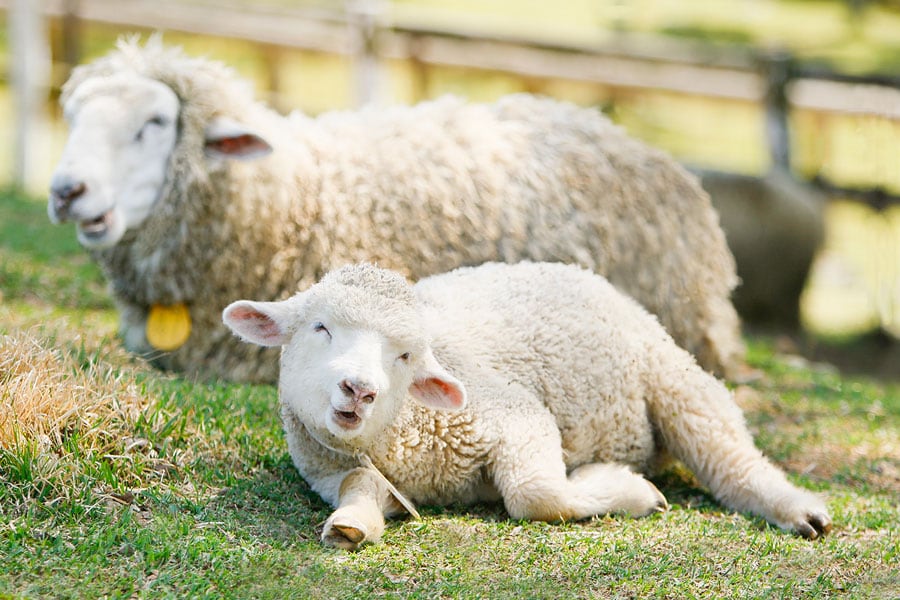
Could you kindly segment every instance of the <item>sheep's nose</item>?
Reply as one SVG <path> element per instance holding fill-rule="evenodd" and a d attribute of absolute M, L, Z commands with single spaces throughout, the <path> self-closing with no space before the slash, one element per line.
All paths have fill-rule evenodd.
<path fill-rule="evenodd" d="M 339 387 L 345 395 L 352 398 L 356 401 L 368 404 L 374 402 L 377 392 L 372 385 L 362 382 L 356 381 L 349 379 L 344 379 L 339 383 Z"/>
<path fill-rule="evenodd" d="M 54 204 L 54 208 L 59 215 L 63 215 L 67 213 L 70 207 L 79 197 L 83 196 L 87 189 L 85 183 L 80 181 L 74 182 L 70 180 L 66 180 L 61 182 L 56 183 L 51 186 L 51 196 Z"/>

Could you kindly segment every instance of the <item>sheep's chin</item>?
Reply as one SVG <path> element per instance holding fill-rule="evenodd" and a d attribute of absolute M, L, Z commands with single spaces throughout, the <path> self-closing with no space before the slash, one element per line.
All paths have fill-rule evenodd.
<path fill-rule="evenodd" d="M 113 209 L 93 219 L 78 222 L 76 226 L 79 241 L 85 248 L 106 248 L 115 245 L 121 238 L 125 230 L 124 224 L 122 220 Z"/>

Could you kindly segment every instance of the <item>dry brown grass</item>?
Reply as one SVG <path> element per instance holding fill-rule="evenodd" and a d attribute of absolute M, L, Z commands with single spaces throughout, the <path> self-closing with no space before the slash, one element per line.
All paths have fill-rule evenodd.
<path fill-rule="evenodd" d="M 78 434 L 80 449 L 103 453 L 129 432 L 138 417 L 147 407 L 149 400 L 135 381 L 134 369 L 112 364 L 80 336 L 57 342 L 54 336 L 47 336 L 33 328 L 0 335 L 0 448 L 11 450 L 23 444 L 34 445 L 39 452 L 54 452 L 61 448 L 67 436 Z"/>
<path fill-rule="evenodd" d="M 0 483 L 5 485 L 7 508 L 20 517 L 36 504 L 51 507 L 61 502 L 87 510 L 133 503 L 135 493 L 162 482 L 177 483 L 176 473 L 188 457 L 183 451 L 176 456 L 163 456 L 150 440 L 158 429 L 174 417 L 172 411 L 160 407 L 159 391 L 146 383 L 151 370 L 126 353 L 106 335 L 73 326 L 65 318 L 51 320 L 39 326 L 14 326 L 0 334 Z"/>

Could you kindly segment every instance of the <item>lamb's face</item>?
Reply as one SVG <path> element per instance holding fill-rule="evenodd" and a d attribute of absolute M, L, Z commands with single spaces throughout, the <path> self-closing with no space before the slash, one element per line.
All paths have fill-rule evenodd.
<path fill-rule="evenodd" d="M 177 126 L 180 104 L 175 94 L 167 85 L 129 72 L 108 77 L 88 79 L 75 90 L 63 108 L 70 127 L 70 134 L 61 158 L 52 177 L 48 213 L 52 222 L 75 221 L 80 244 L 90 248 L 103 248 L 116 244 L 128 229 L 136 228 L 145 220 L 161 194 L 166 177 L 168 163 L 177 139 Z"/>
<path fill-rule="evenodd" d="M 237 301 L 228 306 L 223 313 L 223 322 L 247 341 L 267 346 L 283 345 L 279 386 L 281 400 L 289 406 L 316 439 L 325 446 L 344 451 L 366 450 L 393 423 L 410 394 L 427 406 L 439 409 L 459 409 L 465 405 L 465 392 L 461 383 L 441 366 L 432 354 L 413 295 L 407 283 L 396 274 L 365 265 L 348 267 L 328 276 L 320 283 L 288 300 L 280 302 Z"/>
<path fill-rule="evenodd" d="M 291 341 L 283 348 L 279 389 L 282 401 L 287 403 L 321 442 L 326 445 L 364 449 L 393 422 L 405 401 L 417 369 L 423 361 L 424 344 L 421 340 L 391 336 L 372 328 L 356 326 L 343 322 L 327 311 L 314 311 L 299 323 Z"/>

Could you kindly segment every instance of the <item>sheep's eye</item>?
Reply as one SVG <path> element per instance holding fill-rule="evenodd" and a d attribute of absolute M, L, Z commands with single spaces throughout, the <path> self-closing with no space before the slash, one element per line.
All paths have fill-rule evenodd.
<path fill-rule="evenodd" d="M 313 326 L 313 330 L 316 332 L 324 332 L 329 338 L 330 340 L 331 336 L 331 335 L 329 331 L 325 326 L 324 324 L 320 322 L 316 322 Z"/>
<path fill-rule="evenodd" d="M 145 131 L 148 126 L 158 126 L 160 127 L 166 124 L 166 120 L 163 116 L 159 115 L 155 115 L 147 120 L 137 133 L 135 137 L 135 141 L 142 141 Z"/>
<path fill-rule="evenodd" d="M 410 354 L 409 352 L 405 352 L 398 357 L 399 360 L 404 362 L 408 362 L 410 358 Z"/>

